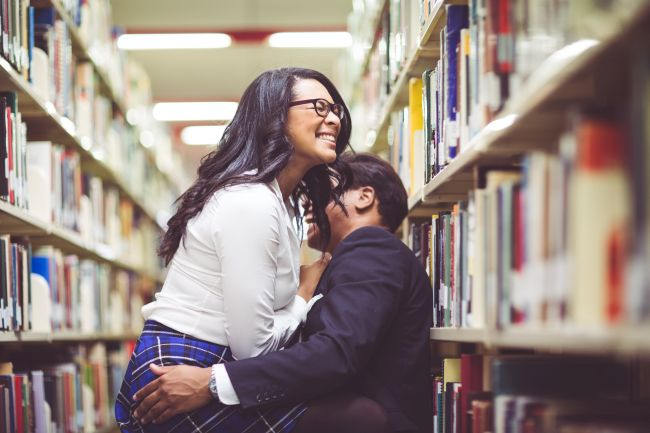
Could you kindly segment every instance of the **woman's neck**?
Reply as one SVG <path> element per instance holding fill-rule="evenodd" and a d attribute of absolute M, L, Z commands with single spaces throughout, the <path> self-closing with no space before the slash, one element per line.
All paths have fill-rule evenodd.
<path fill-rule="evenodd" d="M 291 160 L 283 170 L 278 174 L 277 179 L 283 198 L 285 201 L 289 198 L 296 187 L 309 169 L 311 167 L 306 167 L 305 165 L 297 163 L 295 160 Z"/>

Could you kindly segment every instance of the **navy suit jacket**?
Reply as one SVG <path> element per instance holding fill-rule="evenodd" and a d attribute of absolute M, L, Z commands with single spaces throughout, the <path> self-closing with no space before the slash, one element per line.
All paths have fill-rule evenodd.
<path fill-rule="evenodd" d="M 274 353 L 224 364 L 243 408 L 292 403 L 311 399 L 344 387 L 373 399 L 383 406 L 394 431 L 432 432 L 432 388 L 430 378 L 429 330 L 432 325 L 432 291 L 427 274 L 412 252 L 390 232 L 379 227 L 365 227 L 354 231 L 337 246 L 332 259 L 319 284 L 318 291 L 325 296 L 310 309 L 303 331 L 304 341 Z"/>

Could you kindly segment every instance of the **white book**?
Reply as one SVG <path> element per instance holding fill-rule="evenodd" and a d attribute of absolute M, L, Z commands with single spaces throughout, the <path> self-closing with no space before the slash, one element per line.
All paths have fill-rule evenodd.
<path fill-rule="evenodd" d="M 51 290 L 48 283 L 43 276 L 32 273 L 31 275 L 32 297 L 32 310 L 33 314 L 32 319 L 32 332 L 47 333 L 52 333 L 52 321 L 51 323 L 52 309 Z"/>
<path fill-rule="evenodd" d="M 34 433 L 47 433 L 49 430 L 48 426 L 50 418 L 49 415 L 49 407 L 45 400 L 45 395 L 43 377 L 43 372 L 39 370 L 31 371 L 32 390 L 34 414 Z"/>
<path fill-rule="evenodd" d="M 96 263 L 90 260 L 83 260 L 80 265 L 79 286 L 79 299 L 80 321 L 80 328 L 83 333 L 91 333 L 98 330 L 98 321 L 97 312 L 95 309 L 96 303 L 95 299 L 98 291 L 97 283 Z"/>

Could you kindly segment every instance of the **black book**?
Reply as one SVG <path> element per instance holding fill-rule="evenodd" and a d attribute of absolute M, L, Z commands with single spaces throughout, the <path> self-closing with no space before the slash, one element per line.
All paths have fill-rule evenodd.
<path fill-rule="evenodd" d="M 513 356 L 500 357 L 494 360 L 492 366 L 492 390 L 494 394 L 523 395 L 560 398 L 602 398 L 606 399 L 625 398 L 630 394 L 632 385 L 630 379 L 631 375 L 629 363 L 605 358 L 576 357 L 538 356 Z"/>
<path fill-rule="evenodd" d="M 0 176 L 0 198 L 6 201 L 9 199 L 9 183 L 8 162 L 7 160 L 9 156 L 8 150 L 7 133 L 6 113 L 7 105 L 7 101 L 6 97 L 0 97 Z"/>
<path fill-rule="evenodd" d="M 5 391 L 4 392 L 5 415 L 8 407 L 9 416 L 6 419 L 5 423 L 8 428 L 8 432 L 16 432 L 16 422 L 14 412 L 14 400 L 13 383 L 13 379 L 12 375 L 0 375 L 0 386 L 4 387 Z"/>
<path fill-rule="evenodd" d="M 5 396 L 6 393 L 4 385 L 0 384 L 0 433 L 9 433 L 9 427 L 10 429 L 9 420 L 10 421 L 8 400 Z"/>
<path fill-rule="evenodd" d="M 6 238 L 0 238 L 0 329 L 5 330 L 9 330 L 9 324 L 7 323 L 8 315 L 7 317 L 9 297 L 7 283 L 7 268 L 6 243 L 7 242 Z"/>

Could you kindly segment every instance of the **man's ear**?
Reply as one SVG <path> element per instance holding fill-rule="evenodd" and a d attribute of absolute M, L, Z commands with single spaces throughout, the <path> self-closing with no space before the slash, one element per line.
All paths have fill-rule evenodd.
<path fill-rule="evenodd" d="M 357 211 L 360 213 L 364 212 L 372 208 L 375 203 L 376 199 L 375 192 L 374 188 L 370 186 L 365 186 L 357 189 L 357 196 L 354 204 Z"/>

